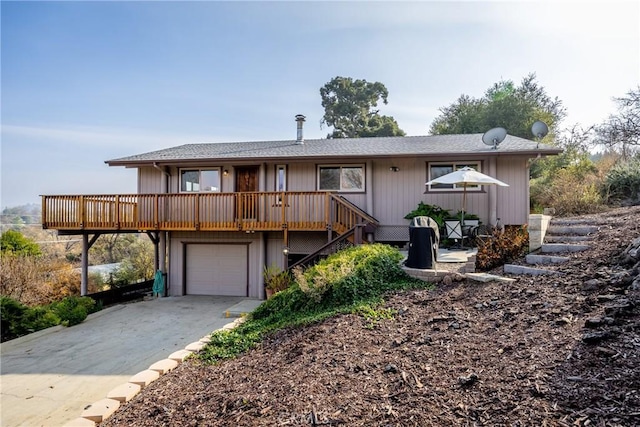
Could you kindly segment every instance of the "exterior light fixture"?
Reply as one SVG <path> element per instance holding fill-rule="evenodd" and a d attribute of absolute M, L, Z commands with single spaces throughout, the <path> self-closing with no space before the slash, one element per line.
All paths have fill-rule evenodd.
<path fill-rule="evenodd" d="M 400 170 L 399 167 L 395 166 L 392 166 L 388 169 L 393 172 L 398 172 Z"/>
<path fill-rule="evenodd" d="M 229 172 L 227 169 L 224 169 L 223 172 L 223 176 L 226 176 L 224 177 L 228 176 Z"/>
<path fill-rule="evenodd" d="M 282 251 L 284 256 L 288 256 L 289 252 L 289 247 L 285 246 L 286 247 L 283 247 Z"/>

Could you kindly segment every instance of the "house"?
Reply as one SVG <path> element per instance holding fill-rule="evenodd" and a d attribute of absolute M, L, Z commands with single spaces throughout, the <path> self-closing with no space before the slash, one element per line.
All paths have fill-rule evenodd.
<path fill-rule="evenodd" d="M 83 195 L 43 196 L 43 228 L 57 229 L 60 234 L 82 234 L 84 256 L 99 234 L 119 232 L 146 232 L 156 245 L 156 268 L 167 274 L 168 295 L 203 294 L 263 297 L 262 268 L 275 263 L 284 268 L 306 256 L 347 239 L 359 244 L 363 240 L 401 244 L 408 241 L 408 221 L 403 217 L 421 201 L 456 211 L 461 207 L 462 189 L 454 186 L 425 186 L 426 181 L 467 165 L 508 183 L 509 187 L 482 186 L 467 189 L 467 212 L 478 215 L 484 223 L 527 224 L 529 215 L 529 164 L 538 157 L 559 154 L 560 149 L 509 135 L 498 147 L 485 145 L 480 134 L 343 139 L 303 140 L 303 116 L 297 115 L 297 139 L 277 141 L 190 144 L 106 161 L 108 165 L 136 168 L 138 172 L 138 193 L 125 195 Z M 83 289 L 86 293 L 86 274 L 83 274 Z"/>

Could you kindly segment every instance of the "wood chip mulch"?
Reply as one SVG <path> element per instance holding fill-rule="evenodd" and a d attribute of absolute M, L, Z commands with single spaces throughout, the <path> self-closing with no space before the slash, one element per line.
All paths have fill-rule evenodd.
<path fill-rule="evenodd" d="M 557 267 L 562 276 L 522 277 L 513 283 L 477 283 L 468 281 L 439 286 L 436 290 L 402 292 L 389 297 L 386 306 L 397 311 L 394 318 L 372 322 L 355 315 L 342 315 L 305 328 L 283 330 L 268 338 L 260 347 L 236 359 L 211 367 L 188 361 L 157 380 L 100 426 L 547 426 L 640 426 L 640 263 L 624 254 L 632 240 L 640 238 L 640 206 L 584 217 L 601 228 L 588 251 L 573 255 L 567 264 Z"/>

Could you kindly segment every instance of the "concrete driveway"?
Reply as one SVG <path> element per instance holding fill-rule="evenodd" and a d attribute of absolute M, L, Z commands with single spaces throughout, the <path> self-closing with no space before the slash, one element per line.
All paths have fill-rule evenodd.
<path fill-rule="evenodd" d="M 90 316 L 81 324 L 69 328 L 57 327 L 1 344 L 0 353 L 1 426 L 5 427 L 20 426 L 60 426 L 78 417 L 86 406 L 104 398 L 110 390 L 128 381 L 130 377 L 235 319 L 226 318 L 225 312 L 242 307 L 244 311 L 250 311 L 261 302 L 238 297 L 183 296 L 163 298 L 111 307 Z"/>

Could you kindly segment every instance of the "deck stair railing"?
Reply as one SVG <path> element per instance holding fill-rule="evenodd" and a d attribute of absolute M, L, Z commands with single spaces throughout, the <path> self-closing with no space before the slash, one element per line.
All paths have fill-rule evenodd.
<path fill-rule="evenodd" d="M 319 248 L 314 252 L 297 261 L 289 266 L 287 270 L 291 271 L 296 267 L 308 267 L 314 264 L 322 258 L 332 254 L 340 250 L 354 245 L 354 242 L 352 238 L 355 234 L 356 230 L 359 226 L 355 226 Z"/>

